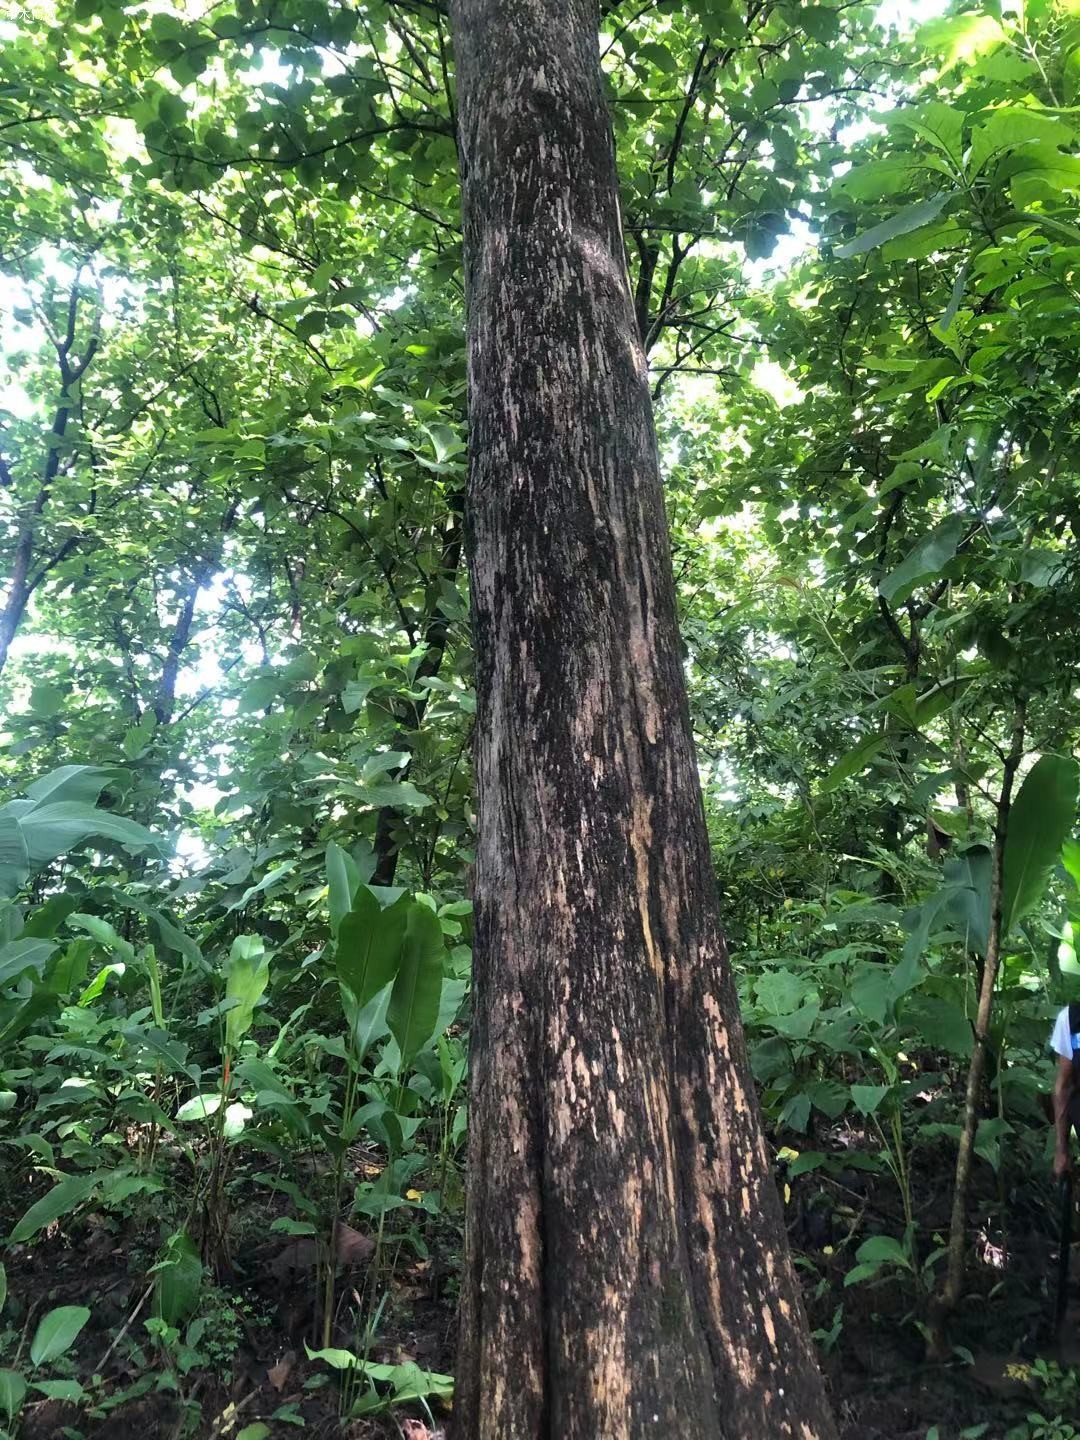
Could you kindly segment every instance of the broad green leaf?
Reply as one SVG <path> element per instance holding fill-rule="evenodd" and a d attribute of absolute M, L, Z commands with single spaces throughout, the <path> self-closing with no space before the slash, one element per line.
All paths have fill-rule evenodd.
<path fill-rule="evenodd" d="M 358 1006 L 348 990 L 343 988 L 342 995 L 346 1002 L 346 1012 L 353 1041 L 354 1055 L 358 1062 L 363 1060 L 371 1046 L 389 1034 L 387 1016 L 392 986 L 390 981 L 362 1006 Z"/>
<path fill-rule="evenodd" d="M 81 1007 L 87 1007 L 102 994 L 111 975 L 117 975 L 122 976 L 126 971 L 126 965 L 122 962 L 115 962 L 105 966 L 101 969 L 79 997 L 77 1004 Z"/>
<path fill-rule="evenodd" d="M 954 557 L 965 530 L 965 521 L 961 516 L 953 515 L 945 520 L 918 543 L 901 564 L 881 580 L 878 589 L 883 598 L 891 605 L 903 604 L 915 589 L 929 581 L 938 579 L 943 569 Z"/>
<path fill-rule="evenodd" d="M 854 167 L 834 182 L 833 191 L 840 193 L 855 201 L 874 201 L 892 198 L 907 192 L 911 187 L 918 174 L 909 159 L 902 157 L 892 157 L 885 159 L 868 161 Z"/>
<path fill-rule="evenodd" d="M 0 986 L 7 985 L 29 970 L 40 976 L 48 959 L 58 947 L 53 941 L 45 939 L 21 937 L 0 947 Z"/>
<path fill-rule="evenodd" d="M 9 1243 L 22 1243 L 34 1237 L 38 1232 L 78 1208 L 99 1186 L 101 1177 L 98 1173 L 68 1176 L 52 1187 L 50 1191 L 28 1209 L 14 1227 L 9 1238 Z"/>
<path fill-rule="evenodd" d="M 38 868 L 65 854 L 90 838 L 113 841 L 138 852 L 155 846 L 158 842 L 150 831 L 130 820 L 101 811 L 79 801 L 62 801 L 38 806 L 19 817 L 32 868 Z"/>
<path fill-rule="evenodd" d="M 895 1264 L 907 1269 L 911 1269 L 911 1259 L 900 1242 L 892 1236 L 878 1235 L 869 1238 L 860 1245 L 856 1253 L 858 1263 L 879 1266 L 885 1264 Z"/>
<path fill-rule="evenodd" d="M 75 1379 L 54 1379 L 48 1380 L 31 1382 L 31 1388 L 43 1395 L 48 1399 L 76 1403 L 82 1400 L 85 1395 L 84 1387 Z"/>
<path fill-rule="evenodd" d="M 384 781 L 386 782 L 354 787 L 343 787 L 351 793 L 355 792 L 366 804 L 379 807 L 414 809 L 423 809 L 434 803 L 430 797 L 422 793 L 415 785 L 408 781 Z"/>
<path fill-rule="evenodd" d="M 338 1370 L 347 1370 L 359 1367 L 362 1363 L 360 1357 L 349 1351 L 342 1348 L 327 1348 L 319 1350 L 313 1350 L 305 1343 L 305 1349 L 309 1359 L 323 1362 Z"/>
<path fill-rule="evenodd" d="M 434 1396 L 447 1400 L 452 1397 L 454 1385 L 453 1377 L 435 1372 L 429 1372 L 412 1363 L 393 1365 L 366 1361 L 352 1352 L 339 1348 L 313 1350 L 304 1343 L 308 1359 L 321 1361 L 338 1370 L 360 1370 L 373 1381 L 390 1387 L 396 1401 Z"/>
<path fill-rule="evenodd" d="M 864 963 L 858 966 L 850 986 L 851 1001 L 858 1011 L 875 1025 L 883 1024 L 893 997 L 893 971 L 885 965 Z"/>
<path fill-rule="evenodd" d="M 78 899 L 72 895 L 63 893 L 54 896 L 27 916 L 22 935 L 26 937 L 53 939 L 69 915 L 78 908 Z"/>
<path fill-rule="evenodd" d="M 983 13 L 945 17 L 928 21 L 919 27 L 917 40 L 924 47 L 943 56 L 945 70 L 957 64 L 969 62 L 977 56 L 1005 43 L 1007 37 L 999 21 L 989 14 Z"/>
<path fill-rule="evenodd" d="M 29 878 L 30 870 L 30 861 L 25 839 L 18 817 L 0 812 L 0 900 L 15 896 Z"/>
<path fill-rule="evenodd" d="M 985 956 L 989 935 L 991 854 L 985 845 L 977 845 L 945 861 L 944 874 L 949 891 L 946 909 L 951 922 L 963 937 L 967 949 Z"/>
<path fill-rule="evenodd" d="M 755 981 L 754 992 L 757 1003 L 768 1013 L 774 1015 L 786 1015 L 795 1011 L 812 988 L 807 980 L 787 969 L 765 972 Z"/>
<path fill-rule="evenodd" d="M 263 942 L 259 936 L 241 935 L 234 940 L 229 955 L 225 1000 L 237 1002 L 227 1013 L 225 1022 L 226 1044 L 232 1049 L 252 1026 L 255 1006 L 265 990 L 269 977 L 269 958 L 265 954 Z"/>
<path fill-rule="evenodd" d="M 918 230 L 934 221 L 954 195 L 952 191 L 943 191 L 932 198 L 906 206 L 888 219 L 872 227 L 848 243 L 836 247 L 836 255 L 842 259 L 852 258 L 881 246 L 897 237 Z"/>
<path fill-rule="evenodd" d="M 98 944 L 114 953 L 121 959 L 129 963 L 133 962 L 135 958 L 134 947 L 120 936 L 111 924 L 99 916 L 74 912 L 68 918 L 66 923 L 69 927 L 83 931 L 91 936 Z"/>
<path fill-rule="evenodd" d="M 963 146 L 962 141 L 963 130 L 966 117 L 964 112 L 935 100 L 919 106 L 900 108 L 890 115 L 887 122 L 890 128 L 910 129 L 922 137 L 948 158 L 959 172 Z"/>
<path fill-rule="evenodd" d="M 820 787 L 822 792 L 826 793 L 836 788 L 846 780 L 861 772 L 880 751 L 886 743 L 887 736 L 881 734 L 866 737 L 850 750 L 845 753 L 828 771 Z"/>
<path fill-rule="evenodd" d="M 410 913 L 410 901 L 404 895 L 384 909 L 369 887 L 361 886 L 356 892 L 351 910 L 341 921 L 335 955 L 338 977 L 347 987 L 359 1007 L 363 1007 L 394 978 L 398 971 Z"/>
<path fill-rule="evenodd" d="M 1 1313 L 6 1303 L 8 1287 L 6 1267 L 0 1262 L 0 1311 Z"/>
<path fill-rule="evenodd" d="M 162 1260 L 155 1267 L 156 1307 L 159 1317 L 175 1328 L 181 1326 L 197 1309 L 203 1278 L 203 1266 L 196 1247 L 187 1231 L 180 1229 L 168 1238 Z"/>
<path fill-rule="evenodd" d="M 332 937 L 337 938 L 341 921 L 352 907 L 354 896 L 359 886 L 359 875 L 353 859 L 336 842 L 330 841 L 326 849 L 326 863 L 328 882 L 329 915 Z"/>
<path fill-rule="evenodd" d="M 964 1058 L 970 1055 L 973 1042 L 973 1028 L 963 1008 L 955 1002 L 929 995 L 916 995 L 907 1002 L 904 1011 L 905 1024 L 911 1025 L 922 1042 L 957 1058 Z"/>
<path fill-rule="evenodd" d="M 251 1107 L 239 1101 L 234 1101 L 226 1107 L 222 1128 L 222 1133 L 226 1139 L 236 1139 L 243 1131 L 254 1113 Z"/>
<path fill-rule="evenodd" d="M 389 1025 L 400 1050 L 402 1069 L 409 1065 L 419 1049 L 433 1037 L 438 1016 L 442 984 L 444 945 L 441 926 L 434 912 L 420 902 L 413 902 L 409 908 L 400 966 L 394 983 L 387 1016 Z"/>
<path fill-rule="evenodd" d="M 862 1114 L 867 1116 L 874 1114 L 890 1091 L 890 1087 L 886 1085 L 869 1085 L 855 1084 L 850 1087 L 852 1100 L 857 1110 Z"/>
<path fill-rule="evenodd" d="M 197 1083 L 197 1072 L 187 1063 L 188 1047 L 160 1028 L 131 1028 L 124 1032 L 124 1039 L 138 1051 L 145 1050 L 150 1052 L 156 1060 L 162 1062 L 169 1073 L 185 1075 Z"/>
<path fill-rule="evenodd" d="M 10 1424 L 20 1411 L 27 1390 L 27 1382 L 19 1372 L 8 1369 L 0 1369 L 0 1411 L 7 1419 Z"/>
<path fill-rule="evenodd" d="M 181 929 L 161 910 L 149 904 L 140 897 L 130 895 L 116 887 L 109 890 L 111 898 L 123 907 L 131 909 L 149 919 L 156 929 L 159 942 L 166 948 L 181 955 L 200 970 L 206 969 L 206 962 L 197 943 Z"/>
<path fill-rule="evenodd" d="M 225 907 L 227 912 L 243 910 L 255 896 L 269 891 L 287 877 L 296 867 L 296 861 L 290 860 L 271 868 L 260 881 L 245 890 L 238 900 L 232 902 Z"/>
<path fill-rule="evenodd" d="M 805 1151 L 798 1155 L 789 1168 L 788 1173 L 791 1178 L 797 1178 L 801 1175 L 811 1172 L 824 1164 L 826 1157 L 823 1152 Z"/>
<path fill-rule="evenodd" d="M 39 806 L 61 802 L 76 802 L 89 806 L 94 806 L 106 784 L 112 776 L 112 772 L 95 766 L 81 765 L 66 765 L 40 778 L 27 787 L 25 794 Z"/>
<path fill-rule="evenodd" d="M 1045 145 L 1056 151 L 1057 147 L 1071 148 L 1076 140 L 1073 128 L 1057 117 L 1018 107 L 1006 107 L 993 112 L 988 120 L 974 131 L 966 168 L 971 179 L 975 180 L 987 166 L 993 164 L 1010 152 L 1040 145 Z"/>
<path fill-rule="evenodd" d="M 41 1319 L 30 1347 L 30 1361 L 36 1367 L 49 1363 L 66 1353 L 71 1347 L 89 1319 L 91 1312 L 89 1308 L 80 1306 L 63 1306 L 52 1310 Z"/>
<path fill-rule="evenodd" d="M 950 294 L 950 298 L 945 310 L 933 329 L 938 336 L 944 340 L 957 315 L 964 293 L 971 267 L 971 261 L 967 260 L 960 267 Z"/>
<path fill-rule="evenodd" d="M 217 1112 L 221 1105 L 222 1097 L 220 1093 L 215 1093 L 194 1096 L 181 1106 L 176 1115 L 176 1120 L 180 1122 L 205 1120 Z"/>
<path fill-rule="evenodd" d="M 1045 754 L 1035 764 L 1024 779 L 1010 813 L 1003 862 L 1002 893 L 1002 931 L 1007 934 L 1014 923 L 1028 913 L 1043 895 L 1052 867 L 1058 862 L 1064 843 L 1075 823 L 1079 772 L 1076 761 L 1069 757 Z"/>

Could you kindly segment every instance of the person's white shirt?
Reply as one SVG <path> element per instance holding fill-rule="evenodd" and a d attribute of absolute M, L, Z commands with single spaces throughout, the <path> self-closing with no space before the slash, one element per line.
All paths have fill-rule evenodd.
<path fill-rule="evenodd" d="M 1056 1055 L 1063 1059 L 1071 1061 L 1073 1057 L 1074 1041 L 1077 1049 L 1080 1049 L 1080 1034 L 1074 1037 L 1070 1031 L 1069 1020 L 1069 1007 L 1065 1006 L 1059 1013 L 1054 1025 L 1050 1040 L 1050 1045 Z"/>

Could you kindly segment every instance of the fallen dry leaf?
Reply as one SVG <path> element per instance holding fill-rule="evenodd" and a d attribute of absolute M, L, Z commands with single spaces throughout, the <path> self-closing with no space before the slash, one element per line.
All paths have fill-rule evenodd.
<path fill-rule="evenodd" d="M 284 1390 L 296 1362 L 296 1353 L 289 1350 L 267 1373 L 267 1378 L 271 1386 L 280 1393 Z"/>

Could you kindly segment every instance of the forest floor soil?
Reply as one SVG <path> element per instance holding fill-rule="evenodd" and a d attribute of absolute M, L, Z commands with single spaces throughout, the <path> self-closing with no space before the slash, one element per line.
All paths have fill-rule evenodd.
<path fill-rule="evenodd" d="M 450 1414 L 433 1397 L 430 1410 L 414 1402 L 355 1418 L 342 1418 L 338 1374 L 308 1356 L 315 1347 L 315 1272 L 282 1265 L 278 1252 L 290 1237 L 267 1237 L 273 1213 L 232 1214 L 237 1239 L 233 1272 L 203 1287 L 198 1314 L 205 1322 L 191 1343 L 165 1353 L 144 1324 L 154 1311 L 147 1293 L 160 1239 L 152 1225 L 91 1215 L 76 1240 L 48 1233 L 31 1246 L 11 1246 L 7 1260 L 9 1295 L 3 1366 L 25 1367 L 29 1336 L 43 1313 L 58 1305 L 87 1305 L 92 1314 L 71 1356 L 49 1374 L 76 1377 L 98 1403 L 89 1409 L 29 1393 L 21 1420 L 19 1440 L 241 1440 L 270 1440 L 341 1436 L 354 1440 L 443 1440 Z M 1029 1369 L 1038 1356 L 1080 1369 L 1080 1274 L 1076 1278 L 1059 1349 L 1049 1343 L 1056 1256 L 1051 1188 L 1042 1177 L 1018 1180 L 1005 1198 L 989 1176 L 976 1200 L 975 1251 L 965 1301 L 953 1324 L 954 1363 L 926 1365 L 916 1297 L 906 1276 L 893 1273 L 872 1284 L 844 1286 L 858 1243 L 871 1233 L 895 1233 L 894 1197 L 881 1177 L 842 1177 L 837 1185 L 807 1174 L 788 1190 L 787 1209 L 810 1319 L 824 1348 L 823 1366 L 843 1440 L 959 1440 L 969 1433 L 1000 1440 L 1034 1408 L 1039 1395 Z M 382 1364 L 414 1363 L 426 1371 L 451 1375 L 454 1369 L 456 1230 L 422 1260 L 399 1253 L 369 1358 Z M 362 1346 L 348 1320 L 366 1286 L 363 1265 L 338 1276 L 341 1321 L 331 1343 L 355 1351 Z M 1011 1217 L 1008 1237 L 997 1224 L 1005 1210 Z M 931 1204 L 924 1231 L 937 1219 Z M 1062 1419 L 1080 1427 L 1080 1413 Z M 844 1239 L 855 1218 L 854 1240 Z"/>

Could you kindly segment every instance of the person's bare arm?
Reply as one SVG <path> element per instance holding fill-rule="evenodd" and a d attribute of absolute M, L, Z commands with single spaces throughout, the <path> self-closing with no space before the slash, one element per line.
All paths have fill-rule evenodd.
<path fill-rule="evenodd" d="M 1069 1144 L 1069 1105 L 1074 1093 L 1074 1075 L 1072 1062 L 1059 1057 L 1054 1089 L 1054 1116 L 1056 1141 L 1054 1163 L 1054 1175 L 1061 1178 L 1071 1170 Z"/>

